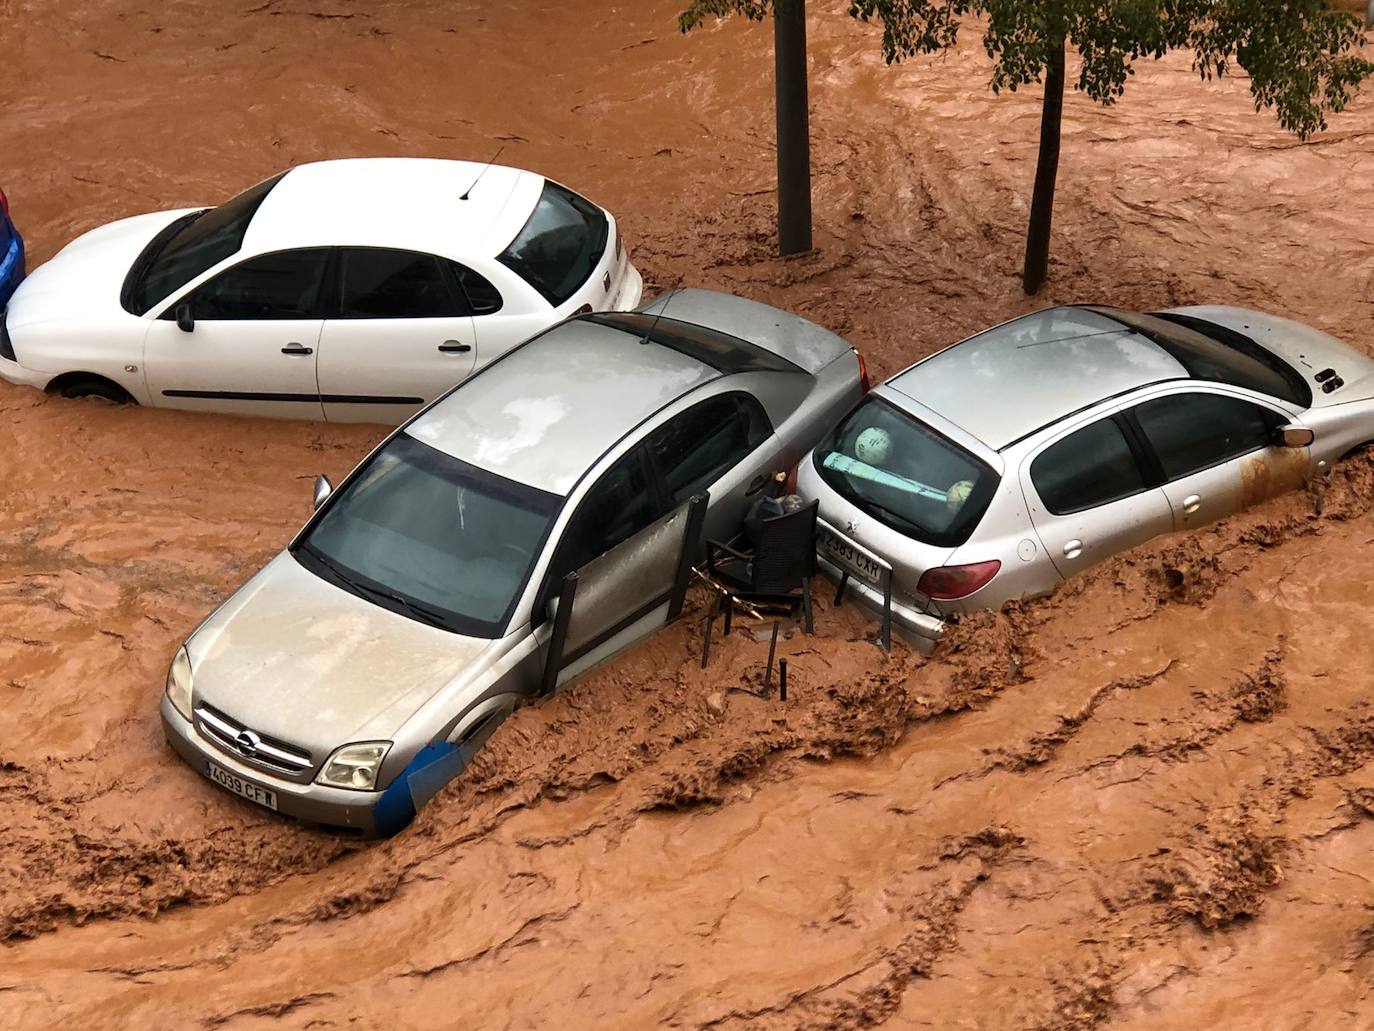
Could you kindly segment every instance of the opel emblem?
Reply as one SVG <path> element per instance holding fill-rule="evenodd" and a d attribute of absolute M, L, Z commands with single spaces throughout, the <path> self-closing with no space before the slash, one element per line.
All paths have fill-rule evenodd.
<path fill-rule="evenodd" d="M 235 742 L 238 750 L 243 756 L 251 758 L 255 756 L 258 748 L 261 743 L 261 737 L 249 730 L 243 730 L 237 735 Z"/>

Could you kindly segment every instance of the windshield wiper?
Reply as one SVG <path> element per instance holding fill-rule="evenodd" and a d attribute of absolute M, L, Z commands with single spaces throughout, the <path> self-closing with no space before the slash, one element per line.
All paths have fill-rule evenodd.
<path fill-rule="evenodd" d="M 414 615 L 420 621 L 441 629 L 451 629 L 441 613 L 413 601 L 393 592 L 364 584 L 346 574 L 340 567 L 317 549 L 305 543 L 303 550 L 327 568 L 344 585 L 357 593 L 364 592 L 387 599 L 403 607 Z"/>

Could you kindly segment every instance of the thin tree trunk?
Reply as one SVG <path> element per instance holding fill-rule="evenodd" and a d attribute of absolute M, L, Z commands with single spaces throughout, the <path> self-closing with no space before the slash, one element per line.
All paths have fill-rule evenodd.
<path fill-rule="evenodd" d="M 783 256 L 808 251 L 812 248 L 812 228 L 805 6 L 804 0 L 775 0 L 776 107 L 779 251 Z"/>
<path fill-rule="evenodd" d="M 1065 41 L 1060 39 L 1057 49 L 1052 55 L 1046 72 L 1039 154 L 1027 233 L 1022 285 L 1026 294 L 1032 295 L 1039 291 L 1046 279 L 1054 200 L 1060 151 L 1061 126 L 1065 78 Z"/>

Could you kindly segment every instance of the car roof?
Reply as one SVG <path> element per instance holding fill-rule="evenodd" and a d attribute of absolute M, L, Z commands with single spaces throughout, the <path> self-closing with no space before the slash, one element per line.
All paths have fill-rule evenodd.
<path fill-rule="evenodd" d="M 693 389 L 723 375 L 719 370 L 681 351 L 655 344 L 641 344 L 638 335 L 595 321 L 578 319 L 562 323 L 509 353 L 468 380 L 409 424 L 406 432 L 438 450 L 483 469 L 548 492 L 564 496 L 601 456 L 635 426 Z"/>
<path fill-rule="evenodd" d="M 921 403 L 996 451 L 1045 426 L 1103 400 L 1152 383 L 1188 377 L 1185 367 L 1150 339 L 1098 311 L 1066 306 L 1037 311 L 966 339 L 918 363 L 889 380 L 887 386 Z"/>
<path fill-rule="evenodd" d="M 455 160 L 420 158 L 364 158 L 325 161 L 298 166 L 287 172 L 265 198 L 245 233 L 244 250 L 253 254 L 298 247 L 344 245 L 386 247 L 426 251 L 456 258 L 495 257 L 513 240 L 534 209 L 546 180 L 540 175 L 508 167 Z M 468 200 L 459 199 L 469 190 Z"/>

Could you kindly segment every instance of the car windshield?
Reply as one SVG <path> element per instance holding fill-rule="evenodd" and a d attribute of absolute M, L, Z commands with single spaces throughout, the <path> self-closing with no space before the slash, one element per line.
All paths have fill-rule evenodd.
<path fill-rule="evenodd" d="M 394 438 L 341 490 L 293 553 L 306 567 L 354 594 L 411 618 L 469 636 L 496 638 L 503 632 L 562 498 L 473 467 L 403 434 Z"/>
<path fill-rule="evenodd" d="M 134 314 L 144 314 L 175 291 L 239 251 L 250 222 L 265 198 L 286 172 L 254 186 L 218 207 L 183 216 L 157 236 L 134 263 L 124 289 L 124 308 Z"/>
<path fill-rule="evenodd" d="M 609 231 L 607 218 L 600 208 L 556 183 L 546 182 L 543 192 L 532 214 L 513 242 L 497 258 L 521 276 L 555 307 L 564 303 L 588 280 L 605 253 Z"/>
<path fill-rule="evenodd" d="M 1278 357 L 1244 336 L 1199 319 L 1167 312 L 1154 315 L 1143 315 L 1111 309 L 1098 309 L 1104 314 L 1148 337 L 1181 364 L 1192 378 L 1242 387 L 1306 407 L 1311 404 L 1311 391 L 1301 376 Z"/>
<path fill-rule="evenodd" d="M 963 543 L 976 527 L 991 499 L 999 477 L 991 467 L 943 435 L 880 398 L 870 394 L 814 452 L 818 474 L 843 497 L 884 524 L 912 538 L 935 546 L 950 547 Z"/>

